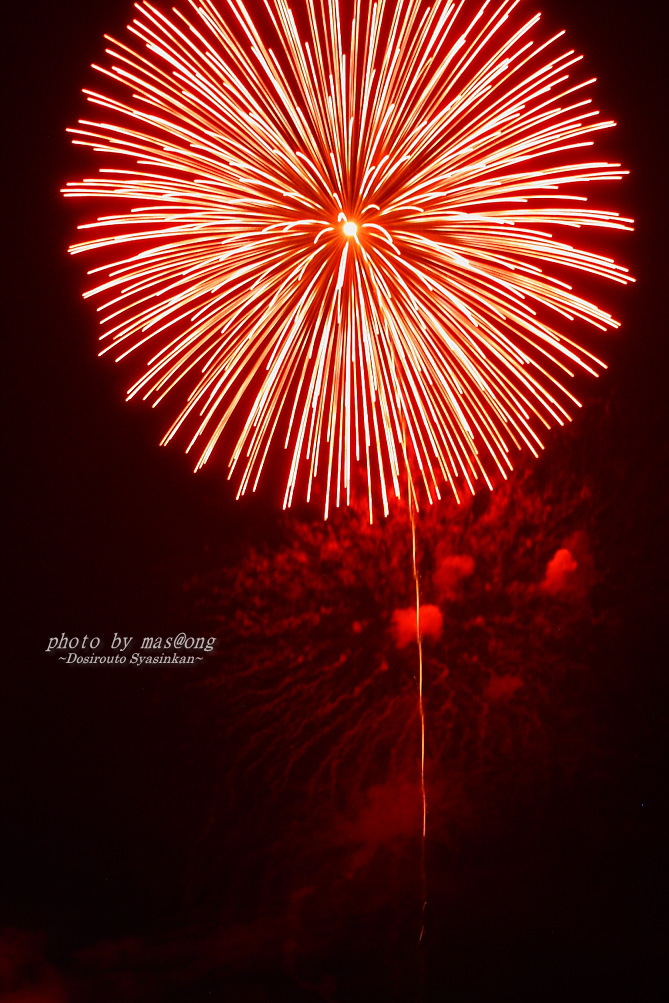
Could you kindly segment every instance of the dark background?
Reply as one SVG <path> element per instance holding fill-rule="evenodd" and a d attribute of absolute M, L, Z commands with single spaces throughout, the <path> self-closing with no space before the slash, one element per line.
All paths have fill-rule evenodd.
<path fill-rule="evenodd" d="M 76 215 L 57 193 L 82 168 L 64 133 L 83 111 L 79 90 L 91 80 L 87 65 L 101 55 L 103 33 L 119 34 L 131 14 L 129 3 L 67 1 L 59 4 L 27 2 L 4 13 L 4 31 L 10 75 L 5 97 L 8 227 L 4 243 L 9 308 L 5 313 L 5 388 L 9 391 L 7 480 L 10 614 L 3 636 L 3 758 L 9 767 L 2 857 L 7 870 L 1 920 L 6 929 L 1 985 L 7 995 L 22 984 L 11 957 L 33 958 L 34 1000 L 79 998 L 225 1000 L 390 998 L 381 973 L 379 938 L 358 914 L 360 954 L 341 952 L 332 977 L 296 978 L 264 948 L 256 914 L 253 942 L 234 976 L 220 974 L 202 946 L 221 920 L 206 895 L 186 894 L 186 872 L 198 852 L 218 778 L 208 753 L 221 725 L 204 719 L 201 732 L 174 676 L 67 667 L 43 653 L 50 635 L 171 634 L 194 623 L 182 583 L 242 557 L 250 545 L 273 547 L 285 532 L 270 485 L 255 499 L 235 503 L 221 472 L 213 468 L 194 476 L 179 449 L 156 447 L 164 416 L 122 400 L 128 374 L 98 359 L 94 311 L 81 301 L 82 271 L 66 254 Z M 607 300 L 625 323 L 613 339 L 599 400 L 614 402 L 607 466 L 596 475 L 611 488 L 609 524 L 620 588 L 616 608 L 622 617 L 620 675 L 601 703 L 622 768 L 618 780 L 598 796 L 596 782 L 541 794 L 552 822 L 570 820 L 541 867 L 538 841 L 495 863 L 473 887 L 471 908 L 436 923 L 427 958 L 406 961 L 429 998 L 476 999 L 659 999 L 666 990 L 666 772 L 666 533 L 666 226 L 665 31 L 655 3 L 569 2 L 542 4 L 598 77 L 597 104 L 620 123 L 612 147 L 633 173 L 617 190 L 615 205 L 637 220 L 637 232 L 616 251 L 639 279 L 635 287 Z M 84 949 L 129 938 L 166 938 L 173 946 L 157 959 L 139 945 L 129 981 L 97 984 L 80 957 Z M 274 817 L 258 791 L 241 814 L 221 793 L 218 806 L 222 854 L 245 841 L 238 869 L 260 867 L 254 855 L 263 844 L 255 819 Z M 570 900 L 556 909 L 555 888 L 567 882 Z M 183 951 L 206 956 L 200 968 L 182 960 Z M 594 850 L 583 834 L 590 825 L 600 833 Z M 148 968 L 162 971 L 156 983 L 135 974 Z M 228 930 L 248 919 L 239 913 L 221 924 Z M 594 421 L 585 431 L 593 436 L 608 427 Z M 107 968 L 123 967 L 116 947 Z M 445 937 L 457 940 L 457 952 L 449 954 Z M 595 460 L 600 444 L 593 437 L 589 452 Z M 282 868 L 276 854 L 267 866 Z"/>

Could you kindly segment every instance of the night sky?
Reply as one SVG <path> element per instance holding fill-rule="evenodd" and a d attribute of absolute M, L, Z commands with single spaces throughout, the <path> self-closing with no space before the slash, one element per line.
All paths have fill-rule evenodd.
<path fill-rule="evenodd" d="M 408 527 L 400 512 L 372 533 L 343 513 L 326 530 L 315 507 L 282 516 L 271 476 L 255 497 L 237 503 L 220 466 L 195 474 L 180 447 L 158 448 L 166 414 L 123 400 L 129 372 L 97 358 L 95 311 L 81 299 L 83 268 L 66 254 L 78 216 L 58 190 L 87 169 L 64 135 L 85 108 L 79 90 L 90 82 L 89 63 L 101 57 L 103 33 L 119 35 L 130 16 L 129 2 L 15 4 L 5 15 L 9 239 L 5 239 L 9 411 L 9 615 L 3 638 L 3 866 L 0 948 L 0 999 L 40 1001 L 261 1001 L 661 999 L 667 991 L 666 504 L 667 423 L 665 31 L 654 3 L 543 2 L 550 26 L 564 27 L 598 83 L 597 105 L 619 123 L 605 150 L 632 170 L 609 203 L 637 220 L 637 233 L 615 243 L 615 254 L 639 279 L 634 287 L 599 294 L 624 326 L 607 343 L 608 372 L 587 392 L 584 413 L 565 433 L 553 433 L 538 464 L 522 462 L 501 496 L 425 517 L 423 552 L 425 579 L 447 612 L 444 646 L 427 650 L 428 729 L 432 713 L 433 842 L 427 853 L 428 921 L 425 944 L 419 948 L 414 791 L 382 712 L 411 687 L 410 653 L 389 641 L 393 611 L 411 604 Z M 219 633 L 218 653 L 196 672 L 163 667 L 69 666 L 44 652 L 51 636 L 171 635 Z M 571 593 L 550 604 L 535 588 L 554 552 L 568 543 L 591 571 Z M 318 736 L 308 727 L 326 701 L 348 628 L 351 700 L 338 725 Z M 447 584 L 440 555 L 448 543 L 454 553 L 475 554 L 477 570 L 469 583 Z M 368 705 L 355 687 L 369 663 L 389 669 Z M 509 694 L 479 680 L 492 663 L 508 665 Z M 313 628 L 294 619 L 312 606 L 336 611 Z M 282 685 L 292 672 L 293 701 Z"/>

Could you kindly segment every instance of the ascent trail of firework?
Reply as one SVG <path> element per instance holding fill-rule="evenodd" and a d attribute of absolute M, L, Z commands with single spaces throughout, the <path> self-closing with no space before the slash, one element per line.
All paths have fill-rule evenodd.
<path fill-rule="evenodd" d="M 75 143 L 95 149 L 104 164 L 96 177 L 67 185 L 65 195 L 123 201 L 125 210 L 85 225 L 95 234 L 70 250 L 100 253 L 92 295 L 99 298 L 105 353 L 141 355 L 146 368 L 128 392 L 157 404 L 169 395 L 180 410 L 163 441 L 183 432 L 201 467 L 222 438 L 239 494 L 256 487 L 270 450 L 282 443 L 289 457 L 284 505 L 322 481 L 326 509 L 351 501 L 356 471 L 361 471 L 370 510 L 400 493 L 405 433 L 411 489 L 433 502 L 448 485 L 455 493 L 509 472 L 514 448 L 540 449 L 540 428 L 565 421 L 576 399 L 563 385 L 579 369 L 594 373 L 602 363 L 563 332 L 573 322 L 605 330 L 617 324 L 608 313 L 574 293 L 563 277 L 568 268 L 623 283 L 630 278 L 611 258 L 556 240 L 555 230 L 629 228 L 617 212 L 585 207 L 584 184 L 621 178 L 620 165 L 580 158 L 596 133 L 614 124 L 601 119 L 584 93 L 589 83 L 569 79 L 580 58 L 553 38 L 537 42 L 532 36 L 540 16 L 520 20 L 511 0 L 474 6 L 461 2 L 306 0 L 295 15 L 283 0 L 268 0 L 261 24 L 239 0 L 198 0 L 166 14 L 142 2 L 130 27 L 138 48 L 110 39 L 107 66 L 95 68 L 108 79 L 109 93 L 84 92 L 105 117 L 72 130 Z"/>

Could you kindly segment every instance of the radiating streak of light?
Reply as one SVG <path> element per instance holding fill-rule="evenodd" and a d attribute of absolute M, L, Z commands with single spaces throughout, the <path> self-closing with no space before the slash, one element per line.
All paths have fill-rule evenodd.
<path fill-rule="evenodd" d="M 66 196 L 125 203 L 122 211 L 82 225 L 93 234 L 70 249 L 99 255 L 88 296 L 98 299 L 104 349 L 120 359 L 137 352 L 146 366 L 128 392 L 157 404 L 168 396 L 178 410 L 163 442 L 183 433 L 201 468 L 222 439 L 239 495 L 256 487 L 271 451 L 283 445 L 288 455 L 284 505 L 324 484 L 325 511 L 351 501 L 355 479 L 361 476 L 370 513 L 402 492 L 402 437 L 405 429 L 409 493 L 435 501 L 446 487 L 456 495 L 509 474 L 515 448 L 542 449 L 539 430 L 568 420 L 577 397 L 566 386 L 579 369 L 596 374 L 604 364 L 580 343 L 582 324 L 603 332 L 618 325 L 610 314 L 574 291 L 566 278 L 570 271 L 626 284 L 630 274 L 609 256 L 561 241 L 560 231 L 629 229 L 631 221 L 608 209 L 586 207 L 585 187 L 619 179 L 627 172 L 588 153 L 598 133 L 615 124 L 600 117 L 585 92 L 593 82 L 570 77 L 581 58 L 562 44 L 563 33 L 538 38 L 539 14 L 523 19 L 516 0 L 480 4 L 416 0 L 306 0 L 296 16 L 283 0 L 267 0 L 268 26 L 260 27 L 240 0 L 190 0 L 167 13 L 142 1 L 130 26 L 133 45 L 107 38 L 106 65 L 96 66 L 109 91 L 84 91 L 102 120 L 83 120 L 71 131 L 74 143 L 94 149 L 102 164 L 96 176 L 66 185 Z"/>

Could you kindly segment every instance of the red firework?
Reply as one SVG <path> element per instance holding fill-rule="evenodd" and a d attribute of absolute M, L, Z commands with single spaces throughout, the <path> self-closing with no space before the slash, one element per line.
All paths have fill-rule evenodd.
<path fill-rule="evenodd" d="M 72 130 L 75 143 L 95 149 L 102 165 L 95 177 L 67 185 L 66 196 L 122 201 L 123 210 L 81 227 L 94 233 L 71 252 L 102 252 L 88 296 L 98 298 L 105 348 L 119 359 L 136 352 L 146 365 L 127 396 L 174 401 L 179 411 L 163 442 L 184 431 L 201 467 L 221 440 L 240 494 L 256 487 L 269 452 L 281 443 L 290 458 L 283 505 L 290 505 L 299 485 L 309 498 L 316 480 L 324 484 L 325 510 L 350 501 L 355 471 L 362 471 L 370 512 L 377 497 L 385 514 L 406 468 L 413 495 L 419 488 L 431 502 L 448 486 L 457 495 L 510 470 L 514 449 L 539 450 L 541 429 L 566 420 L 577 401 L 565 386 L 579 368 L 594 374 L 603 364 L 566 334 L 575 321 L 603 330 L 617 325 L 609 314 L 571 290 L 566 269 L 627 283 L 628 272 L 608 257 L 570 245 L 554 234 L 586 228 L 627 229 L 630 221 L 609 210 L 586 207 L 583 185 L 621 178 L 620 165 L 582 158 L 596 133 L 609 127 L 585 95 L 590 83 L 569 77 L 580 58 L 562 47 L 561 36 L 535 38 L 539 16 L 516 19 L 517 0 L 479 4 L 441 0 L 350 1 L 305 0 L 296 17 L 284 0 L 268 0 L 262 26 L 239 0 L 193 0 L 167 13 L 141 2 L 130 28 L 136 47 L 109 39 L 106 66 L 96 68 L 112 86 L 108 92 L 84 92 L 104 116 Z"/>

